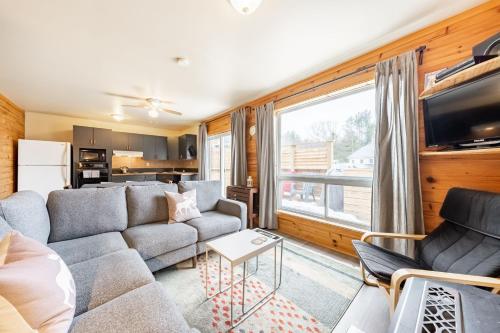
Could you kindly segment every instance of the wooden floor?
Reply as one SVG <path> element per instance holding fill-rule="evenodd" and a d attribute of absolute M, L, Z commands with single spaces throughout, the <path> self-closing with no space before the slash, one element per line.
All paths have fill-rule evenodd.
<path fill-rule="evenodd" d="M 344 315 L 333 331 L 333 333 L 342 333 L 346 332 L 353 333 L 383 333 L 387 332 L 390 319 L 389 310 L 389 306 L 384 292 L 375 287 L 363 285 Z M 287 240 L 295 244 L 321 253 L 341 262 L 355 267 L 359 267 L 359 262 L 354 258 L 326 249 L 322 248 L 308 242 L 290 237 L 282 234 Z"/>

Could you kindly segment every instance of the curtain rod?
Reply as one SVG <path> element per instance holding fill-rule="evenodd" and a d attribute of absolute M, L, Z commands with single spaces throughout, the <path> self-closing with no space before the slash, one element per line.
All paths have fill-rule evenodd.
<path fill-rule="evenodd" d="M 297 96 L 314 90 L 321 87 L 343 79 L 357 74 L 368 70 L 375 67 L 376 63 L 363 66 L 351 72 L 347 73 L 343 75 L 327 81 L 323 82 L 319 84 L 291 94 L 278 99 L 274 100 L 274 104 L 275 103 Z M 424 45 L 415 49 L 415 52 L 419 53 L 418 59 L 419 65 L 422 65 L 423 60 L 423 56 L 426 46 Z"/>

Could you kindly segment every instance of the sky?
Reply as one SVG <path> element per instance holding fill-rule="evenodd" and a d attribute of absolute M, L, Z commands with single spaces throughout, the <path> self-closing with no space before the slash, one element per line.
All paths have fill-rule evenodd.
<path fill-rule="evenodd" d="M 307 106 L 300 109 L 284 113 L 281 116 L 282 135 L 288 131 L 294 131 L 300 135 L 304 140 L 310 133 L 310 128 L 313 123 L 325 121 L 335 121 L 337 130 L 341 131 L 346 120 L 357 113 L 366 110 L 371 110 L 374 118 L 375 100 L 375 89 L 372 88 L 313 105 Z"/>

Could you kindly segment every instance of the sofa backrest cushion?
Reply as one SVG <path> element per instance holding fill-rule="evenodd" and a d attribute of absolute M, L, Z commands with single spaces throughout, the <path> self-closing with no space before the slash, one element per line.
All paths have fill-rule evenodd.
<path fill-rule="evenodd" d="M 432 270 L 464 274 L 469 274 L 495 277 L 500 276 L 500 240 L 451 222 L 447 221 L 442 223 L 422 241 L 418 243 L 417 250 L 417 257 L 421 264 L 425 267 Z"/>
<path fill-rule="evenodd" d="M 179 189 L 179 193 L 183 193 L 191 190 L 196 188 L 198 210 L 199 209 L 201 213 L 208 211 L 216 210 L 217 204 L 221 197 L 221 185 L 220 181 L 182 181 L 178 183 Z"/>
<path fill-rule="evenodd" d="M 19 231 L 24 235 L 40 242 L 46 245 L 49 236 L 50 228 L 49 216 L 46 207 L 44 198 L 39 194 L 33 191 L 20 191 L 0 201 L 0 216 L 5 219 L 12 229 Z"/>
<path fill-rule="evenodd" d="M 128 212 L 128 226 L 131 227 L 144 224 L 163 221 L 167 221 L 169 219 L 167 202 L 164 191 L 178 193 L 178 188 L 176 184 L 162 184 L 160 185 L 138 186 L 127 186 L 126 193 Z"/>
<path fill-rule="evenodd" d="M 453 188 L 448 191 L 439 215 L 446 220 L 451 222 L 476 231 L 492 237 L 500 238 L 500 193 L 495 193 L 472 190 L 460 188 Z"/>
<path fill-rule="evenodd" d="M 48 197 L 47 206 L 50 217 L 51 229 L 49 240 L 51 242 L 67 240 L 99 234 L 107 232 L 122 231 L 127 228 L 127 207 L 124 187 L 115 187 L 117 188 L 59 190 L 51 192 Z"/>

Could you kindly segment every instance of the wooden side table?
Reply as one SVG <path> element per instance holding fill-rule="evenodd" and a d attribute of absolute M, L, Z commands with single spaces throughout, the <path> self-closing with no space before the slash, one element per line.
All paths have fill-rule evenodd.
<path fill-rule="evenodd" d="M 226 196 L 228 199 L 235 200 L 245 203 L 247 205 L 248 221 L 248 226 L 251 230 L 254 226 L 254 221 L 256 221 L 258 216 L 258 189 L 254 187 L 238 186 L 228 186 L 226 189 Z"/>

